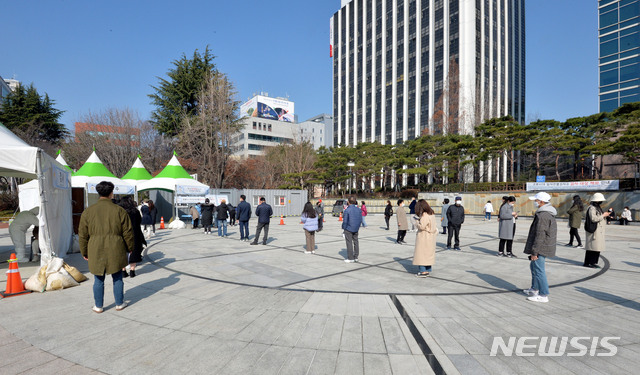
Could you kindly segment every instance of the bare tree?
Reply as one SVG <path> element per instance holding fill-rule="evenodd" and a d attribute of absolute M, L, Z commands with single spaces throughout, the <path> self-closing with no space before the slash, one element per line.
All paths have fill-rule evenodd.
<path fill-rule="evenodd" d="M 209 75 L 200 91 L 198 98 L 198 110 L 196 115 L 184 117 L 182 128 L 178 134 L 178 147 L 182 157 L 191 159 L 193 168 L 204 182 L 215 188 L 223 188 L 226 177 L 227 166 L 234 151 L 231 137 L 243 127 L 236 114 L 240 102 L 235 99 L 236 92 L 233 85 L 223 73 Z"/>
<path fill-rule="evenodd" d="M 151 125 L 148 121 L 143 121 L 136 111 L 129 109 L 109 108 L 100 112 L 90 112 L 82 117 L 80 122 L 88 124 L 87 131 L 80 132 L 76 129 L 75 139 L 68 139 L 63 146 L 64 156 L 68 164 L 73 168 L 77 169 L 82 165 L 94 149 L 108 169 L 116 176 L 120 177 L 127 173 L 138 155 L 141 155 L 143 162 L 150 172 L 158 171 L 171 158 L 172 141 L 161 136 Z"/>

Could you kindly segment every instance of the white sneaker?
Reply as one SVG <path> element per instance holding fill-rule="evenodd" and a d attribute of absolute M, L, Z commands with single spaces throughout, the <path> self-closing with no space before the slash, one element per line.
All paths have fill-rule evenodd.
<path fill-rule="evenodd" d="M 303 253 L 307 254 L 311 254 L 313 252 L 310 251 L 306 251 Z"/>
<path fill-rule="evenodd" d="M 356 258 L 355 257 L 354 262 L 359 262 L 359 260 L 360 259 Z"/>
<path fill-rule="evenodd" d="M 531 288 L 521 291 L 525 294 L 529 296 L 537 296 L 539 293 L 540 292 Z"/>
<path fill-rule="evenodd" d="M 354 263 L 355 261 L 354 260 L 344 259 L 344 262 L 347 263 Z"/>
<path fill-rule="evenodd" d="M 577 245 L 579 246 L 574 246 L 574 248 L 584 249 L 584 246 L 582 245 Z"/>
<path fill-rule="evenodd" d="M 312 249 L 311 254 L 315 254 L 315 251 L 313 250 Z"/>
<path fill-rule="evenodd" d="M 128 305 L 128 303 L 124 301 L 122 305 L 117 305 L 116 307 L 116 311 L 120 311 L 127 307 Z"/>
<path fill-rule="evenodd" d="M 534 302 L 538 302 L 547 303 L 549 300 L 547 296 L 539 295 L 533 295 L 535 296 L 531 296 L 527 297 L 527 300 Z"/>

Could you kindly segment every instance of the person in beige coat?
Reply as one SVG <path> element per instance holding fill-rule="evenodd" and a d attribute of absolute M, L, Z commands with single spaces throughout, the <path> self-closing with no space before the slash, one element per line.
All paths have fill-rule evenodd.
<path fill-rule="evenodd" d="M 416 214 L 419 218 L 416 224 L 417 228 L 416 240 L 414 253 L 413 264 L 419 266 L 419 271 L 415 276 L 422 278 L 428 277 L 435 262 L 436 238 L 439 231 L 437 225 L 433 209 L 429 205 L 424 199 L 420 199 L 416 206 Z"/>
<path fill-rule="evenodd" d="M 396 213 L 397 222 L 398 228 L 398 233 L 396 243 L 400 245 L 407 242 L 404 241 L 408 228 L 408 222 L 405 208 L 404 207 L 404 202 L 401 198 L 397 202 L 398 207 Z"/>
<path fill-rule="evenodd" d="M 600 256 L 600 252 L 605 250 L 605 228 L 606 218 L 611 214 L 608 212 L 602 212 L 601 203 L 605 201 L 603 194 L 599 193 L 595 193 L 591 199 L 591 203 L 586 213 L 592 222 L 597 223 L 597 227 L 594 233 L 586 232 L 585 257 L 583 266 L 591 268 L 600 268 L 597 264 Z"/>

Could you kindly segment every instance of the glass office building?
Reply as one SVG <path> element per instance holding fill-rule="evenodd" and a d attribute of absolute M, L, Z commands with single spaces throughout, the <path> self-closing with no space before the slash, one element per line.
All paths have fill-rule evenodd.
<path fill-rule="evenodd" d="M 640 101 L 640 0 L 599 0 L 598 4 L 599 22 L 599 112 L 606 112 L 612 111 L 625 103 Z"/>
<path fill-rule="evenodd" d="M 474 127 L 485 119 L 509 114 L 521 122 L 525 122 L 525 31 L 524 0 L 342 0 L 341 9 L 330 18 L 330 41 L 333 60 L 333 91 L 334 145 L 354 145 L 360 142 L 379 142 L 383 144 L 395 144 L 424 135 L 453 132 L 472 135 Z"/>

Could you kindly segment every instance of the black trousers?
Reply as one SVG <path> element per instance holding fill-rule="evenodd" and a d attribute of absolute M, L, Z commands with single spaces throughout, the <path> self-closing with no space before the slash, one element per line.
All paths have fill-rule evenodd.
<path fill-rule="evenodd" d="M 195 218 L 197 219 L 193 219 L 193 229 L 194 229 L 198 228 L 199 224 L 199 218 Z"/>
<path fill-rule="evenodd" d="M 570 237 L 569 244 L 572 245 L 574 237 L 576 238 L 577 242 L 577 246 L 581 246 L 582 244 L 578 228 L 570 228 Z"/>
<path fill-rule="evenodd" d="M 620 225 L 629 225 L 629 220 L 625 218 L 621 218 L 620 221 Z"/>
<path fill-rule="evenodd" d="M 598 251 L 587 250 L 585 253 L 585 257 L 584 264 L 585 266 L 598 264 L 599 258 L 600 256 L 600 252 Z"/>
<path fill-rule="evenodd" d="M 390 217 L 386 216 L 385 215 L 386 229 L 389 230 L 389 223 Z"/>
<path fill-rule="evenodd" d="M 513 241 L 514 240 L 500 239 L 499 244 L 499 251 L 500 253 L 504 253 L 505 244 L 506 244 L 507 254 L 511 254 L 512 253 L 512 249 Z"/>
<path fill-rule="evenodd" d="M 447 243 L 447 247 L 451 247 L 451 242 L 452 238 L 455 234 L 455 240 L 454 247 L 459 247 L 460 242 L 459 238 L 459 234 L 461 226 L 459 225 L 454 225 L 450 223 L 448 226 L 449 231 L 448 236 Z"/>
<path fill-rule="evenodd" d="M 253 242 L 258 243 L 261 231 L 264 227 L 264 231 L 263 244 L 267 243 L 269 227 L 269 223 L 258 223 L 257 226 L 256 230 L 256 234 Z"/>
<path fill-rule="evenodd" d="M 323 216 L 318 216 L 318 232 L 322 230 L 323 228 Z"/>
<path fill-rule="evenodd" d="M 399 242 L 404 241 L 405 235 L 406 237 L 407 230 L 398 230 L 397 241 Z"/>

